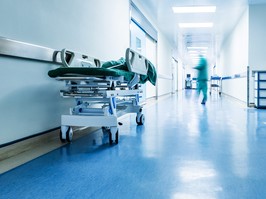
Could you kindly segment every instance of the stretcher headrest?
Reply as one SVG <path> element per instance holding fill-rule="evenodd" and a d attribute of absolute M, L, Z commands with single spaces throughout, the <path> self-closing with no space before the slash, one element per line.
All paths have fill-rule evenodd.
<path fill-rule="evenodd" d="M 62 49 L 60 53 L 62 63 L 63 67 L 101 67 L 101 63 L 100 60 L 97 59 L 83 54 L 81 53 L 76 52 L 65 49 Z"/>
<path fill-rule="evenodd" d="M 128 69 L 130 72 L 139 73 L 137 74 L 147 75 L 147 72 L 148 68 L 146 62 L 147 64 L 147 60 L 146 58 L 135 51 L 129 48 L 126 51 L 126 56 L 125 54 L 126 61 L 127 67 L 128 65 Z"/>

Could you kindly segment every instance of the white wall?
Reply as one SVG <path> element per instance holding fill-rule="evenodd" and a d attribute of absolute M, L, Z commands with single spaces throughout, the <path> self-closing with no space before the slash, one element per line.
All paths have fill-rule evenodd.
<path fill-rule="evenodd" d="M 158 64 L 157 68 L 158 76 L 158 96 L 164 95 L 168 93 L 171 93 L 172 89 L 172 47 L 171 45 L 168 41 L 163 34 L 159 33 L 158 42 Z"/>
<path fill-rule="evenodd" d="M 88 1 L 84 0 L 51 0 L 47 1 L 39 0 L 5 0 L 0 2 L 0 36 L 57 49 L 67 48 L 91 55 L 103 60 L 117 59 L 124 56 L 125 50 L 129 45 L 129 1 L 121 0 L 92 0 Z M 59 97 L 59 89 L 62 88 L 62 83 L 57 82 L 47 76 L 47 72 L 52 68 L 57 67 L 50 64 L 11 58 L 1 56 L 0 62 L 1 68 L 0 77 L 1 81 L 0 88 L 1 92 L 0 99 L 0 108 L 1 112 L 0 121 L 0 145 L 41 132 L 60 126 L 60 115 L 64 112 L 68 112 L 69 105 L 73 103 Z"/>
<path fill-rule="evenodd" d="M 249 44 L 248 39 L 249 35 L 248 30 L 248 21 L 249 13 L 247 8 L 231 33 L 222 44 L 222 48 L 220 54 L 220 63 L 217 68 L 221 76 L 231 76 L 235 74 L 245 73 L 247 71 L 248 61 L 248 54 Z M 236 79 L 224 80 L 222 86 L 222 92 L 238 99 L 245 102 L 247 101 L 247 87 L 246 78 L 242 78 L 240 79 Z"/>
<path fill-rule="evenodd" d="M 259 70 L 266 70 L 265 48 L 266 44 L 266 20 L 265 22 L 266 16 L 266 5 L 250 5 L 249 12 L 249 42 L 249 65 L 252 69 Z"/>

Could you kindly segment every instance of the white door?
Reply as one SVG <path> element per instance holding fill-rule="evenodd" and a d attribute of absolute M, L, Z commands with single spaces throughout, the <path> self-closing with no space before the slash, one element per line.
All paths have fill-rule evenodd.
<path fill-rule="evenodd" d="M 157 43 L 152 39 L 148 36 L 146 36 L 146 57 L 156 68 L 157 62 Z M 149 98 L 156 97 L 156 86 L 153 85 L 149 82 L 147 82 L 146 85 L 146 98 Z"/>
<path fill-rule="evenodd" d="M 132 21 L 131 20 L 130 27 L 130 48 L 134 50 L 142 55 L 146 57 L 146 33 L 141 29 Z M 146 84 L 142 84 L 141 87 L 143 91 L 142 98 L 139 100 L 142 102 L 146 100 Z"/>
<path fill-rule="evenodd" d="M 178 73 L 177 71 L 178 75 L 178 81 L 177 86 L 178 84 L 177 90 L 182 90 L 184 87 L 183 83 L 185 80 L 185 72 L 182 61 L 181 62 L 181 58 L 178 63 Z"/>
<path fill-rule="evenodd" d="M 131 20 L 130 29 L 130 34 L 131 48 L 147 58 L 156 68 L 157 62 L 157 44 L 155 40 L 154 40 L 149 36 L 137 25 L 132 21 Z M 142 100 L 145 100 L 149 98 L 156 97 L 157 95 L 157 88 L 149 82 L 145 83 L 147 84 L 142 85 L 143 93 L 143 94 Z"/>

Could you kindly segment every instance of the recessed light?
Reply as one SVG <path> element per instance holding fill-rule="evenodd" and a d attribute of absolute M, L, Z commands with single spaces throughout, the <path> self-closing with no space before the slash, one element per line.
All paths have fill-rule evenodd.
<path fill-rule="evenodd" d="M 213 23 L 179 23 L 179 27 L 182 28 L 208 28 L 213 27 Z"/>
<path fill-rule="evenodd" d="M 187 47 L 187 49 L 192 50 L 206 50 L 209 48 L 207 47 L 199 46 L 196 46 L 192 47 Z"/>
<path fill-rule="evenodd" d="M 188 54 L 207 54 L 207 50 L 198 49 L 194 49 L 192 50 L 188 50 Z"/>
<path fill-rule="evenodd" d="M 171 7 L 173 8 L 173 12 L 176 13 L 209 13 L 216 12 L 216 6 L 192 6 L 188 7 Z"/>

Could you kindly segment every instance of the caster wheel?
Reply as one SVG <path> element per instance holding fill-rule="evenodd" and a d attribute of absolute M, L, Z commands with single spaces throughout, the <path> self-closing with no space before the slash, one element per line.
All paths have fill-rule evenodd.
<path fill-rule="evenodd" d="M 65 127 L 67 128 L 61 128 L 60 131 L 60 138 L 61 142 L 65 143 L 67 140 L 67 142 L 71 142 L 72 140 L 73 135 L 73 131 L 71 127 Z M 64 133 L 62 132 L 64 131 L 65 132 L 65 136 L 63 136 Z M 63 129 L 63 131 L 62 130 Z"/>
<path fill-rule="evenodd" d="M 66 133 L 66 140 L 67 142 L 71 142 L 73 137 L 73 132 L 72 128 L 69 127 Z"/>
<path fill-rule="evenodd" d="M 115 140 L 112 140 L 112 134 L 110 130 L 109 135 L 109 144 L 111 145 L 115 143 L 116 144 L 118 144 L 119 140 L 119 136 L 118 129 L 115 135 Z"/>
<path fill-rule="evenodd" d="M 143 125 L 145 121 L 145 117 L 144 114 L 141 114 L 139 118 L 137 115 L 136 119 L 136 123 L 139 125 Z"/>

